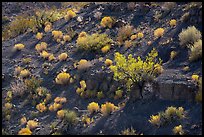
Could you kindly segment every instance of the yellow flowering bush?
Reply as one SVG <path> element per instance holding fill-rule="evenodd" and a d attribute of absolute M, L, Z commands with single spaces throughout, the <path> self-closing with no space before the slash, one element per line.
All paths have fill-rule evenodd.
<path fill-rule="evenodd" d="M 92 66 L 91 62 L 86 60 L 87 59 L 81 59 L 77 64 L 77 69 L 80 70 L 86 69 Z"/>
<path fill-rule="evenodd" d="M 194 81 L 198 82 L 199 78 L 199 75 L 193 74 L 191 77 L 193 81 Z"/>
<path fill-rule="evenodd" d="M 49 61 L 52 61 L 56 59 L 54 55 L 55 54 L 50 54 L 48 58 Z"/>
<path fill-rule="evenodd" d="M 87 33 L 83 31 L 77 36 L 80 37 L 86 37 L 87 35 Z"/>
<path fill-rule="evenodd" d="M 100 24 L 101 24 L 102 27 L 107 27 L 112 28 L 112 27 L 114 23 L 113 19 L 110 17 L 103 17 Z"/>
<path fill-rule="evenodd" d="M 155 37 L 159 37 L 163 36 L 164 32 L 164 29 L 162 28 L 158 28 L 154 31 L 154 35 Z"/>
<path fill-rule="evenodd" d="M 34 129 L 38 126 L 38 122 L 33 120 L 29 120 L 27 123 L 26 127 L 32 130 L 33 129 Z"/>
<path fill-rule="evenodd" d="M 36 39 L 41 40 L 43 36 L 43 33 L 38 32 L 36 35 Z"/>
<path fill-rule="evenodd" d="M 135 34 L 130 37 L 130 38 L 132 41 L 136 39 L 137 39 L 138 35 Z"/>
<path fill-rule="evenodd" d="M 65 20 L 69 21 L 70 19 L 76 17 L 77 16 L 75 12 L 72 10 L 68 10 L 67 13 L 64 18 L 65 18 Z"/>
<path fill-rule="evenodd" d="M 133 85 L 146 80 L 154 78 L 160 74 L 162 66 L 161 68 L 162 60 L 159 58 L 157 61 L 158 53 L 155 48 L 145 57 L 147 58 L 143 61 L 139 55 L 136 59 L 132 57 L 131 53 L 127 58 L 123 55 L 118 52 L 115 53 L 115 57 L 114 60 L 116 63 L 116 65 L 111 65 L 110 68 L 114 73 L 114 78 L 117 82 L 118 81 L 124 82 L 128 90 L 130 90 Z"/>
<path fill-rule="evenodd" d="M 80 87 L 81 85 L 80 89 L 79 86 L 76 90 L 76 92 L 77 94 L 82 96 L 83 95 L 86 88 L 86 82 L 83 80 L 80 81 Z"/>
<path fill-rule="evenodd" d="M 27 123 L 27 120 L 25 116 L 21 118 L 20 121 L 21 125 L 23 125 Z"/>
<path fill-rule="evenodd" d="M 131 40 L 126 40 L 125 43 L 125 47 L 126 49 L 132 46 L 133 44 Z"/>
<path fill-rule="evenodd" d="M 65 110 L 60 110 L 58 111 L 57 112 L 57 116 L 58 118 L 63 119 L 65 115 Z"/>
<path fill-rule="evenodd" d="M 49 32 L 52 28 L 53 27 L 49 24 L 45 25 L 44 31 L 47 32 Z"/>
<path fill-rule="evenodd" d="M 171 60 L 172 60 L 176 57 L 177 53 L 176 51 L 171 51 L 170 56 Z"/>
<path fill-rule="evenodd" d="M 63 37 L 63 35 L 62 31 L 58 31 L 54 30 L 52 32 L 52 36 L 53 36 L 55 40 L 60 39 L 64 38 Z"/>
<path fill-rule="evenodd" d="M 149 122 L 154 125 L 160 125 L 161 120 L 160 122 L 161 116 L 159 115 L 152 115 L 151 117 L 150 115 L 150 119 Z"/>
<path fill-rule="evenodd" d="M 36 109 L 42 113 L 43 112 L 47 110 L 47 108 L 44 103 L 41 103 L 37 105 L 36 108 Z"/>
<path fill-rule="evenodd" d="M 8 102 L 6 103 L 5 103 L 4 107 L 7 109 L 11 109 L 12 108 L 12 104 Z"/>
<path fill-rule="evenodd" d="M 18 135 L 32 135 L 32 133 L 30 129 L 28 128 L 22 128 L 18 133 Z"/>
<path fill-rule="evenodd" d="M 175 19 L 172 19 L 172 21 L 171 19 L 169 23 L 171 27 L 176 26 L 177 22 Z"/>
<path fill-rule="evenodd" d="M 104 116 L 108 115 L 113 112 L 117 110 L 119 108 L 113 104 L 109 102 L 105 102 L 107 103 L 101 105 L 101 112 Z"/>
<path fill-rule="evenodd" d="M 144 36 L 145 35 L 141 32 L 140 31 L 137 35 L 138 38 L 143 38 Z"/>
<path fill-rule="evenodd" d="M 51 54 L 46 51 L 44 49 L 40 54 L 40 56 L 44 58 L 44 59 L 48 59 L 50 55 Z"/>
<path fill-rule="evenodd" d="M 38 52 L 40 52 L 47 49 L 47 43 L 45 42 L 41 42 L 41 43 L 36 45 L 35 48 Z"/>
<path fill-rule="evenodd" d="M 108 59 L 106 59 L 105 62 L 106 65 L 108 66 L 112 65 L 112 60 Z"/>
<path fill-rule="evenodd" d="M 51 111 L 56 111 L 62 108 L 62 104 L 56 103 L 55 103 L 51 105 L 50 104 L 49 109 Z"/>
<path fill-rule="evenodd" d="M 179 135 L 183 135 L 184 133 L 182 126 L 183 125 L 177 125 L 179 126 L 175 126 L 172 131 L 174 132 L 172 133 Z"/>
<path fill-rule="evenodd" d="M 15 50 L 20 50 L 24 49 L 25 45 L 23 44 L 18 43 L 20 44 L 15 44 L 14 47 Z"/>
<path fill-rule="evenodd" d="M 109 45 L 107 45 L 102 48 L 101 49 L 102 53 L 107 53 L 110 49 L 111 46 Z"/>
<path fill-rule="evenodd" d="M 19 67 L 16 67 L 14 71 L 14 75 L 18 76 L 22 70 L 22 67 L 18 66 Z"/>
<path fill-rule="evenodd" d="M 68 35 L 64 35 L 63 38 L 64 42 L 69 42 L 71 39 L 72 38 Z"/>
<path fill-rule="evenodd" d="M 56 97 L 54 100 L 55 104 L 56 103 L 62 104 L 67 102 L 67 99 L 64 97 Z"/>
<path fill-rule="evenodd" d="M 63 84 L 68 84 L 69 82 L 70 74 L 65 72 L 60 72 L 62 73 L 59 73 L 55 79 L 55 82 L 58 84 L 65 85 Z"/>
<path fill-rule="evenodd" d="M 89 105 L 87 106 L 87 110 L 92 114 L 94 112 L 96 112 L 100 109 L 98 103 L 94 102 L 93 102 L 89 103 Z"/>
<path fill-rule="evenodd" d="M 67 53 L 61 53 L 58 57 L 59 60 L 62 61 L 66 60 L 68 56 Z"/>

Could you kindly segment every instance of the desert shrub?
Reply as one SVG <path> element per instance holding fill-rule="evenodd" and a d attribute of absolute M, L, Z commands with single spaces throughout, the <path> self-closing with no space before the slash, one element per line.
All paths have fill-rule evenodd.
<path fill-rule="evenodd" d="M 138 38 L 136 37 L 139 36 L 135 34 L 130 37 L 130 38 L 132 41 Z"/>
<path fill-rule="evenodd" d="M 109 44 L 113 42 L 112 39 L 109 38 L 107 34 L 101 34 L 95 33 L 91 35 L 89 35 L 87 34 L 86 36 L 82 37 L 78 37 L 77 41 L 77 45 L 79 49 L 89 50 L 93 50 L 95 51 L 100 49 L 106 45 L 111 45 Z"/>
<path fill-rule="evenodd" d="M 97 112 L 100 108 L 98 104 L 99 103 L 93 102 L 89 103 L 89 105 L 87 106 L 87 110 L 92 114 L 93 112 Z"/>
<path fill-rule="evenodd" d="M 172 60 L 176 57 L 177 53 L 176 51 L 171 51 L 170 56 L 171 60 Z"/>
<path fill-rule="evenodd" d="M 26 127 L 32 130 L 32 129 L 36 129 L 34 128 L 38 127 L 38 122 L 34 120 L 29 120 L 27 123 Z"/>
<path fill-rule="evenodd" d="M 104 98 L 104 95 L 102 91 L 98 92 L 97 93 L 97 98 L 99 99 Z"/>
<path fill-rule="evenodd" d="M 28 128 L 22 128 L 18 133 L 18 135 L 32 135 L 32 131 Z"/>
<path fill-rule="evenodd" d="M 55 104 L 56 103 L 62 104 L 67 102 L 67 99 L 64 97 L 56 97 L 54 100 Z"/>
<path fill-rule="evenodd" d="M 174 132 L 172 133 L 179 135 L 183 135 L 184 133 L 182 126 L 183 125 L 177 125 L 179 126 L 175 126 L 172 131 Z"/>
<path fill-rule="evenodd" d="M 199 80 L 199 75 L 193 74 L 191 77 L 193 81 L 198 82 Z"/>
<path fill-rule="evenodd" d="M 125 25 L 127 26 L 124 26 L 120 28 L 119 28 L 117 36 L 117 41 L 120 43 L 122 43 L 126 40 L 132 35 L 133 31 L 133 27 L 129 25 Z"/>
<path fill-rule="evenodd" d="M 155 37 L 159 37 L 163 36 L 164 32 L 164 29 L 162 28 L 158 28 L 154 31 L 154 35 Z"/>
<path fill-rule="evenodd" d="M 190 61 L 195 61 L 202 58 L 202 40 L 201 39 L 196 42 L 190 47 L 189 58 Z"/>
<path fill-rule="evenodd" d="M 141 32 L 140 31 L 137 35 L 138 38 L 140 39 L 144 37 L 144 34 Z"/>
<path fill-rule="evenodd" d="M 25 80 L 25 84 L 26 86 L 28 91 L 32 93 L 33 91 L 34 93 L 39 86 L 40 88 L 40 84 L 42 83 L 42 80 L 33 76 L 29 79 L 27 79 Z"/>
<path fill-rule="evenodd" d="M 57 113 L 57 117 L 61 119 L 63 119 L 65 115 L 65 110 L 58 110 Z"/>
<path fill-rule="evenodd" d="M 68 84 L 69 82 L 70 74 L 65 72 L 60 72 L 62 73 L 59 73 L 55 79 L 55 82 L 58 84 L 65 85 L 63 84 Z"/>
<path fill-rule="evenodd" d="M 19 76 L 23 78 L 25 78 L 29 76 L 31 74 L 29 70 L 25 69 L 21 70 L 21 71 Z"/>
<path fill-rule="evenodd" d="M 109 102 L 105 102 L 107 103 L 101 105 L 101 113 L 105 116 L 110 114 L 118 109 L 118 107 L 113 104 Z"/>
<path fill-rule="evenodd" d="M 198 92 L 196 93 L 195 100 L 198 102 L 202 102 L 202 77 L 200 77 L 198 83 Z"/>
<path fill-rule="evenodd" d="M 95 12 L 94 15 L 95 18 L 99 20 L 101 17 L 102 13 L 100 12 Z"/>
<path fill-rule="evenodd" d="M 49 107 L 50 112 L 51 111 L 56 111 L 62 108 L 62 104 L 58 103 L 55 103 L 51 105 Z"/>
<path fill-rule="evenodd" d="M 12 94 L 14 97 L 18 96 L 22 96 L 27 92 L 27 88 L 23 80 L 21 79 L 20 79 L 16 80 L 16 81 L 11 83 L 10 86 L 12 93 Z"/>
<path fill-rule="evenodd" d="M 183 108 L 184 107 L 178 107 L 178 108 L 171 106 L 172 107 L 167 107 L 167 108 L 164 112 L 160 112 L 156 115 L 154 115 L 150 116 L 150 118 L 149 122 L 154 125 L 159 126 L 166 124 L 174 120 L 180 120 L 185 118 L 186 116 L 186 114 L 184 113 L 186 113 Z"/>
<path fill-rule="evenodd" d="M 166 10 L 171 10 L 178 5 L 174 2 L 164 2 L 164 4 L 162 6 L 163 9 Z"/>
<path fill-rule="evenodd" d="M 42 113 L 43 112 L 47 110 L 47 108 L 44 103 L 39 103 L 36 107 L 36 109 Z"/>
<path fill-rule="evenodd" d="M 35 48 L 38 52 L 40 52 L 47 49 L 47 43 L 45 42 L 41 42 L 41 43 L 36 45 Z"/>
<path fill-rule="evenodd" d="M 126 40 L 125 43 L 125 47 L 126 49 L 132 46 L 133 44 L 134 43 L 130 40 Z"/>
<path fill-rule="evenodd" d="M 67 41 L 69 42 L 71 39 L 72 38 L 68 35 L 64 35 L 63 38 L 64 42 L 68 42 Z"/>
<path fill-rule="evenodd" d="M 123 90 L 117 90 L 116 89 L 114 98 L 117 99 L 121 98 L 123 94 Z"/>
<path fill-rule="evenodd" d="M 172 21 L 171 19 L 169 23 L 171 27 L 176 26 L 177 22 L 175 19 L 172 19 Z"/>
<path fill-rule="evenodd" d="M 20 119 L 20 123 L 21 125 L 25 125 L 27 122 L 27 120 L 25 116 Z"/>
<path fill-rule="evenodd" d="M 49 61 L 52 61 L 56 59 L 54 55 L 55 54 L 50 54 L 48 58 Z"/>
<path fill-rule="evenodd" d="M 15 50 L 21 50 L 25 48 L 25 45 L 23 44 L 18 43 L 20 44 L 15 44 L 14 47 Z"/>
<path fill-rule="evenodd" d="M 76 17 L 76 13 L 72 10 L 68 10 L 65 16 L 64 15 L 65 20 L 69 21 L 71 19 L 75 17 Z"/>
<path fill-rule="evenodd" d="M 47 32 L 48 32 L 52 29 L 52 24 L 50 25 L 51 24 L 46 24 L 48 25 L 45 25 L 44 31 Z"/>
<path fill-rule="evenodd" d="M 132 11 L 135 10 L 136 6 L 136 3 L 134 2 L 128 2 L 127 5 L 127 9 Z"/>
<path fill-rule="evenodd" d="M 64 38 L 63 37 L 63 35 L 62 31 L 53 30 L 52 33 L 52 35 L 55 40 L 60 39 Z"/>
<path fill-rule="evenodd" d="M 122 131 L 121 130 L 121 135 L 142 135 L 144 134 L 140 134 L 136 133 L 136 129 L 135 131 L 132 127 L 130 128 L 128 128 Z"/>
<path fill-rule="evenodd" d="M 189 18 L 190 17 L 190 13 L 188 12 L 187 12 L 183 14 L 181 18 L 182 23 L 183 22 L 186 22 Z"/>
<path fill-rule="evenodd" d="M 87 33 L 83 31 L 77 36 L 80 37 L 86 37 L 87 35 Z"/>
<path fill-rule="evenodd" d="M 41 40 L 43 36 L 43 33 L 38 32 L 36 35 L 36 39 Z"/>
<path fill-rule="evenodd" d="M 107 45 L 102 48 L 101 49 L 102 53 L 107 53 L 110 49 L 111 46 L 109 45 Z"/>
<path fill-rule="evenodd" d="M 29 64 L 32 60 L 32 59 L 28 57 L 29 58 L 23 58 L 22 61 L 24 64 Z"/>
<path fill-rule="evenodd" d="M 67 53 L 61 53 L 58 57 L 59 60 L 62 61 L 66 60 L 68 56 Z"/>
<path fill-rule="evenodd" d="M 83 95 L 86 88 L 86 82 L 83 80 L 80 81 L 80 87 L 81 85 L 80 89 L 79 86 L 76 90 L 76 93 L 80 95 L 81 97 Z"/>
<path fill-rule="evenodd" d="M 59 118 L 61 118 L 62 119 L 64 124 L 73 125 L 77 123 L 78 122 L 78 118 L 76 112 L 71 110 L 65 109 L 66 110 L 61 110 L 57 112 L 58 119 Z"/>
<path fill-rule="evenodd" d="M 91 62 L 84 59 L 81 59 L 77 64 L 77 69 L 79 70 L 83 70 L 88 68 L 92 66 L 92 63 Z"/>
<path fill-rule="evenodd" d="M 82 115 L 81 121 L 84 123 L 84 126 L 89 125 L 94 122 L 94 119 L 89 117 L 86 115 Z"/>
<path fill-rule="evenodd" d="M 14 73 L 15 76 L 19 76 L 19 75 L 23 68 L 19 66 L 15 68 Z"/>
<path fill-rule="evenodd" d="M 102 27 L 105 27 L 112 28 L 112 27 L 114 23 L 113 19 L 110 17 L 103 17 L 100 24 L 101 24 Z"/>
<path fill-rule="evenodd" d="M 44 49 L 40 54 L 40 56 L 44 58 L 44 59 L 48 59 L 50 55 L 51 54 L 46 51 Z"/>
<path fill-rule="evenodd" d="M 47 95 L 49 92 L 47 88 L 43 87 L 39 86 L 41 87 L 37 87 L 35 91 L 36 94 L 42 97 Z"/>
<path fill-rule="evenodd" d="M 190 26 L 186 29 L 183 29 L 182 32 L 179 33 L 179 37 L 180 45 L 184 47 L 189 46 L 190 43 L 192 45 L 200 39 L 201 39 L 202 36 L 200 31 L 195 28 L 195 26 Z"/>
<path fill-rule="evenodd" d="M 153 49 L 147 56 L 144 62 L 141 58 L 141 57 L 138 56 L 137 59 L 133 58 L 131 54 L 126 58 L 125 56 L 117 52 L 115 53 L 115 57 L 114 62 L 115 60 L 116 65 L 111 65 L 110 68 L 114 73 L 114 78 L 116 81 L 120 81 L 125 84 L 128 90 L 130 90 L 133 85 L 141 83 L 151 79 L 159 75 L 162 71 L 162 67 L 161 65 L 162 61 L 159 57 L 159 59 L 157 59 L 158 55 L 158 52 L 155 50 L 157 49 Z"/>
<path fill-rule="evenodd" d="M 108 66 L 112 65 L 112 60 L 108 59 L 106 59 L 105 62 L 106 65 Z"/>

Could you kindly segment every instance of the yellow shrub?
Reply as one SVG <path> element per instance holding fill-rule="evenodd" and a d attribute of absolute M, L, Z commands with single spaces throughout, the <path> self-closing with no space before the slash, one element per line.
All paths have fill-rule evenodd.
<path fill-rule="evenodd" d="M 43 36 L 43 33 L 38 32 L 36 35 L 36 39 L 41 40 Z"/>
<path fill-rule="evenodd" d="M 112 65 L 112 60 L 108 59 L 106 59 L 105 62 L 106 65 L 108 66 Z"/>
<path fill-rule="evenodd" d="M 46 51 L 44 49 L 41 54 L 40 52 L 40 56 L 41 56 L 45 59 L 47 59 L 50 55 L 51 54 Z"/>
<path fill-rule="evenodd" d="M 92 66 L 91 62 L 86 60 L 87 59 L 82 59 L 78 62 L 77 69 L 79 70 L 86 69 Z"/>
<path fill-rule="evenodd" d="M 161 119 L 160 115 L 152 115 L 151 117 L 150 115 L 150 119 L 149 122 L 154 125 L 160 125 L 160 121 L 161 123 L 160 119 Z"/>
<path fill-rule="evenodd" d="M 58 57 L 59 60 L 62 61 L 66 60 L 68 56 L 67 53 L 61 53 Z"/>
<path fill-rule="evenodd" d="M 30 71 L 26 69 L 24 69 L 20 72 L 20 76 L 24 78 L 29 76 L 30 75 Z"/>
<path fill-rule="evenodd" d="M 133 44 L 131 40 L 126 40 L 125 43 L 125 48 L 128 48 L 132 46 Z"/>
<path fill-rule="evenodd" d="M 83 80 L 81 80 L 80 83 L 81 88 L 84 89 L 86 88 L 86 82 Z"/>
<path fill-rule="evenodd" d="M 102 53 L 107 53 L 110 49 L 110 45 L 107 45 L 102 48 L 101 49 Z"/>
<path fill-rule="evenodd" d="M 158 74 L 161 74 L 162 73 L 164 69 L 163 69 L 162 65 L 158 64 L 154 65 L 154 72 Z"/>
<path fill-rule="evenodd" d="M 143 38 L 144 36 L 145 35 L 141 32 L 140 31 L 137 35 L 138 38 Z"/>
<path fill-rule="evenodd" d="M 57 112 L 57 116 L 58 118 L 63 119 L 65 115 L 65 110 L 60 110 L 58 111 Z"/>
<path fill-rule="evenodd" d="M 49 106 L 49 108 L 50 111 L 57 111 L 57 110 L 62 108 L 62 104 L 56 103 L 55 103 Z"/>
<path fill-rule="evenodd" d="M 18 135 L 32 135 L 32 133 L 30 129 L 28 128 L 22 128 L 18 133 Z"/>
<path fill-rule="evenodd" d="M 52 28 L 51 25 L 46 25 L 44 29 L 45 32 L 49 32 Z"/>
<path fill-rule="evenodd" d="M 38 122 L 33 120 L 29 120 L 27 123 L 27 126 L 26 127 L 32 130 L 33 129 L 34 129 L 38 126 Z"/>
<path fill-rule="evenodd" d="M 80 37 L 86 37 L 87 35 L 87 33 L 83 31 L 77 36 Z"/>
<path fill-rule="evenodd" d="M 65 16 L 65 18 L 64 16 L 65 20 L 69 21 L 70 19 L 75 17 L 76 15 L 76 14 L 73 10 L 69 10 Z"/>
<path fill-rule="evenodd" d="M 15 44 L 14 47 L 15 50 L 21 50 L 26 46 L 23 44 Z"/>
<path fill-rule="evenodd" d="M 11 109 L 12 108 L 12 104 L 10 103 L 5 103 L 5 105 L 4 105 L 6 109 Z"/>
<path fill-rule="evenodd" d="M 199 75 L 194 75 L 196 74 L 192 75 L 192 77 L 191 77 L 193 81 L 194 81 L 198 82 L 199 78 Z"/>
<path fill-rule="evenodd" d="M 63 34 L 62 31 L 58 31 L 54 30 L 53 29 L 52 34 L 55 40 L 63 38 Z"/>
<path fill-rule="evenodd" d="M 59 84 L 63 84 L 61 85 L 65 84 L 68 84 L 70 76 L 70 74 L 65 72 L 60 72 L 62 73 L 59 73 L 55 79 L 56 83 Z"/>
<path fill-rule="evenodd" d="M 40 52 L 47 49 L 47 43 L 45 42 L 41 42 L 41 43 L 36 45 L 35 48 L 38 52 Z"/>
<path fill-rule="evenodd" d="M 185 66 L 184 68 L 183 66 L 183 71 L 189 71 L 190 70 L 189 66 Z"/>
<path fill-rule="evenodd" d="M 158 28 L 154 31 L 154 35 L 155 37 L 159 37 L 163 36 L 164 32 L 164 29 L 162 28 Z"/>
<path fill-rule="evenodd" d="M 190 47 L 189 58 L 190 61 L 195 61 L 199 59 L 202 59 L 202 40 L 201 39 L 196 42 Z"/>
<path fill-rule="evenodd" d="M 68 100 L 64 97 L 56 97 L 54 100 L 55 103 L 59 103 L 60 104 L 68 102 L 66 101 Z"/>
<path fill-rule="evenodd" d="M 169 23 L 171 27 L 176 26 L 177 22 L 175 19 L 172 19 L 172 21 L 171 19 Z"/>
<path fill-rule="evenodd" d="M 100 109 L 98 103 L 94 102 L 93 102 L 89 103 L 89 105 L 87 106 L 87 110 L 92 114 L 94 112 L 96 112 Z"/>
<path fill-rule="evenodd" d="M 44 103 L 41 103 L 37 105 L 36 108 L 38 111 L 43 112 L 47 110 L 47 108 Z"/>
<path fill-rule="evenodd" d="M 22 117 L 20 121 L 21 125 L 23 125 L 27 123 L 27 120 L 25 116 L 23 117 Z"/>
<path fill-rule="evenodd" d="M 107 103 L 101 105 L 101 112 L 104 116 L 107 115 L 108 115 L 112 112 L 113 112 L 119 108 L 113 104 L 109 102 L 105 102 Z"/>
<path fill-rule="evenodd" d="M 68 43 L 71 39 L 72 38 L 68 35 L 64 35 L 63 38 L 64 42 L 68 41 Z"/>
<path fill-rule="evenodd" d="M 134 36 L 133 34 L 130 38 L 132 41 L 136 39 L 137 39 L 137 35 L 135 34 Z"/>
<path fill-rule="evenodd" d="M 182 126 L 183 125 L 177 125 L 179 126 L 175 126 L 172 131 L 173 131 L 174 135 L 175 134 L 183 135 L 184 133 Z"/>
<path fill-rule="evenodd" d="M 170 57 L 172 60 L 176 57 L 177 53 L 176 51 L 171 51 L 170 56 Z"/>
<path fill-rule="evenodd" d="M 50 54 L 50 56 L 48 58 L 49 61 L 55 60 L 56 59 L 53 54 Z"/>
<path fill-rule="evenodd" d="M 107 27 L 112 28 L 112 27 L 114 23 L 112 18 L 110 17 L 103 17 L 100 24 L 101 24 L 102 27 Z"/>
<path fill-rule="evenodd" d="M 93 117 L 92 119 L 87 116 L 88 115 L 83 115 L 81 120 L 84 124 L 90 125 L 93 121 L 94 123 Z M 87 125 L 85 125 L 85 126 L 86 126 Z"/>
<path fill-rule="evenodd" d="M 19 66 L 15 68 L 14 74 L 17 76 L 19 75 L 22 70 L 23 69 Z"/>

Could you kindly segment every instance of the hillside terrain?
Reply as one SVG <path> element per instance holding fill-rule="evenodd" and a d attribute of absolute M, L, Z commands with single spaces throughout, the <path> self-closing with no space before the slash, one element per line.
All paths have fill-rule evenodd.
<path fill-rule="evenodd" d="M 9 135 L 25 134 L 30 135 L 120 135 L 202 135 L 202 2 L 86 2 L 2 2 L 2 135 Z"/>

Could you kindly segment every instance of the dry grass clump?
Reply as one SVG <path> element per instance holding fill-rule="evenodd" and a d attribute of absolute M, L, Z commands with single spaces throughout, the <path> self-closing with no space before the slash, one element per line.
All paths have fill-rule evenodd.
<path fill-rule="evenodd" d="M 107 34 L 101 34 L 95 33 L 91 35 L 80 34 L 77 40 L 77 45 L 79 49 L 89 50 L 93 50 L 96 51 L 100 49 L 106 45 L 110 45 L 113 42 L 112 39 L 109 38 Z"/>
<path fill-rule="evenodd" d="M 22 97 L 27 91 L 27 88 L 23 80 L 21 79 L 20 79 L 16 80 L 16 81 L 11 83 L 10 86 L 12 93 L 12 94 L 14 97 L 18 96 Z"/>
<path fill-rule="evenodd" d="M 59 60 L 61 61 L 65 61 L 66 60 L 68 56 L 67 53 L 61 53 L 58 57 Z"/>
<path fill-rule="evenodd" d="M 47 49 L 47 43 L 45 42 L 41 42 L 41 43 L 36 45 L 35 48 L 38 52 L 40 52 Z"/>
<path fill-rule="evenodd" d="M 133 27 L 129 25 L 125 25 L 127 26 L 124 26 L 120 28 L 119 28 L 117 36 L 117 41 L 120 43 L 122 43 L 126 40 L 132 35 L 133 31 Z"/>
<path fill-rule="evenodd" d="M 36 39 L 41 40 L 43 36 L 43 33 L 38 32 L 36 35 Z"/>
<path fill-rule="evenodd" d="M 159 37 L 163 36 L 164 32 L 164 29 L 162 28 L 158 28 L 154 31 L 154 35 L 155 37 Z"/>
<path fill-rule="evenodd" d="M 14 47 L 15 50 L 21 50 L 25 48 L 25 45 L 20 43 L 19 44 L 15 44 Z"/>
<path fill-rule="evenodd" d="M 183 29 L 181 33 L 180 31 L 179 38 L 180 44 L 181 46 L 186 47 L 186 46 L 188 47 L 190 43 L 192 45 L 200 39 L 201 39 L 202 36 L 200 31 L 195 28 L 195 26 L 190 26 L 186 29 Z"/>
<path fill-rule="evenodd" d="M 126 40 L 125 43 L 125 47 L 126 49 L 132 46 L 133 44 L 134 43 L 130 40 Z"/>
<path fill-rule="evenodd" d="M 200 77 L 198 81 L 198 92 L 196 93 L 195 100 L 198 102 L 202 102 L 202 77 Z"/>
<path fill-rule="evenodd" d="M 81 59 L 77 64 L 77 69 L 79 70 L 83 70 L 88 68 L 92 66 L 92 63 L 91 62 L 86 60 L 87 59 Z"/>
<path fill-rule="evenodd" d="M 114 23 L 113 19 L 110 17 L 103 17 L 100 24 L 101 24 L 102 27 L 105 27 L 112 28 L 112 27 Z"/>
<path fill-rule="evenodd" d="M 98 104 L 99 103 L 93 102 L 89 103 L 89 105 L 87 106 L 87 110 L 92 114 L 93 112 L 97 112 L 100 108 Z"/>
<path fill-rule="evenodd" d="M 62 73 L 59 73 L 55 79 L 55 82 L 58 84 L 65 85 L 63 84 L 68 84 L 69 82 L 70 74 L 65 72 L 60 72 Z"/>
<path fill-rule="evenodd" d="M 190 48 L 189 56 L 189 60 L 192 62 L 193 61 L 195 61 L 202 58 L 202 40 L 201 39 L 199 40 L 193 44 Z"/>

